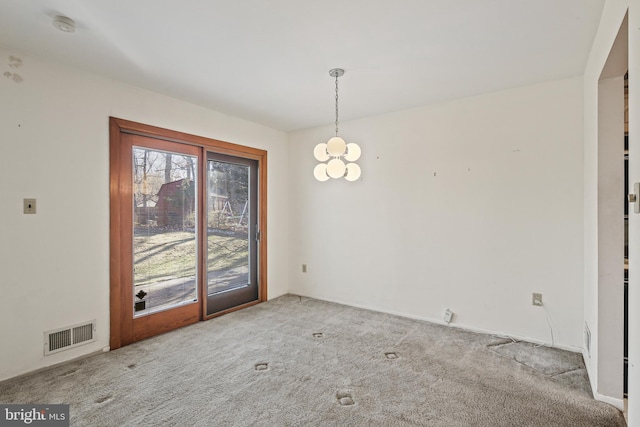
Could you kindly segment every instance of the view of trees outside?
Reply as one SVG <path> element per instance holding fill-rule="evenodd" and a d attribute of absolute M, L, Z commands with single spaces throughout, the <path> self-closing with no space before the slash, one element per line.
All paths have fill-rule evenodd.
<path fill-rule="evenodd" d="M 175 305 L 197 300 L 197 289 L 196 285 L 197 267 L 196 200 L 197 157 L 183 155 L 142 148 L 133 147 L 133 171 L 134 283 L 134 311 L 136 315 L 149 313 Z"/>
<path fill-rule="evenodd" d="M 134 264 L 134 315 L 143 315 L 197 300 L 198 245 L 197 240 L 197 165 L 197 157 L 138 147 L 133 147 L 133 216 L 134 240 L 133 244 Z M 248 206 L 249 166 L 217 161 L 207 161 L 207 248 L 208 294 L 219 292 L 247 285 L 249 266 Z"/>
<path fill-rule="evenodd" d="M 247 285 L 249 269 L 249 244 L 248 227 L 249 207 L 248 203 L 249 183 L 249 167 L 244 165 L 210 160 L 208 164 L 207 220 L 208 240 L 208 294 L 225 291 Z"/>

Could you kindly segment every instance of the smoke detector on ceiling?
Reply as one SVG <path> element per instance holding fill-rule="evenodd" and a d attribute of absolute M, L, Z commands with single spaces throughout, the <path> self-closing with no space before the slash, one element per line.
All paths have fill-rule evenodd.
<path fill-rule="evenodd" d="M 68 17 L 62 16 L 55 16 L 53 19 L 53 25 L 58 29 L 64 32 L 71 33 L 75 32 L 76 25 L 74 21 Z"/>

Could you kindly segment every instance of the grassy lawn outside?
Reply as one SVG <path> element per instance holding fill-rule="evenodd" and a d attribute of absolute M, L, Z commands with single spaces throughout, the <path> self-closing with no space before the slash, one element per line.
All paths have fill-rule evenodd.
<path fill-rule="evenodd" d="M 134 285 L 138 286 L 166 280 L 195 276 L 196 239 L 194 233 L 178 231 L 156 232 L 151 231 L 144 235 L 137 233 L 134 237 Z M 240 266 L 247 262 L 248 252 L 247 238 L 241 238 L 236 235 L 223 235 L 211 234 L 208 238 L 207 270 L 211 271 Z"/>

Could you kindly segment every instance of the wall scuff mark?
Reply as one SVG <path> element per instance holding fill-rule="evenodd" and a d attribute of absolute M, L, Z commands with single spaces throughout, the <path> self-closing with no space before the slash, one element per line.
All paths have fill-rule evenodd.
<path fill-rule="evenodd" d="M 10 71 L 6 71 L 2 74 L 7 78 L 12 80 L 16 83 L 20 83 L 24 80 L 18 73 Z M 22 59 L 14 56 L 9 56 L 9 64 L 8 64 L 10 68 L 16 69 L 20 68 L 23 64 Z"/>

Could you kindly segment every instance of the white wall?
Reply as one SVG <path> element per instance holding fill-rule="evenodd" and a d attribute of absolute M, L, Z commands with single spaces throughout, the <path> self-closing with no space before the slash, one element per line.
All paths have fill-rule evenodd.
<path fill-rule="evenodd" d="M 454 102 L 341 123 L 341 136 L 362 146 L 362 180 L 354 183 L 332 180 L 322 183 L 313 180 L 313 146 L 333 135 L 331 126 L 296 132 L 291 135 L 291 174 L 299 178 L 290 183 L 292 211 L 290 253 L 290 292 L 414 317 L 439 321 L 446 307 L 455 313 L 453 324 L 548 343 L 552 341 L 543 308 L 531 306 L 532 292 L 540 292 L 551 317 L 556 346 L 574 349 L 582 348 L 583 296 L 583 237 L 582 78 L 577 77 L 465 99 Z M 301 263 L 308 264 L 308 273 L 301 273 Z"/>
<path fill-rule="evenodd" d="M 2 70 L 16 72 L 24 79 L 20 84 L 0 75 L 0 138 L 3 154 L 3 170 L 0 188 L 2 199 L 0 221 L 0 380 L 99 350 L 109 344 L 109 228 L 108 117 L 112 116 L 268 150 L 268 231 L 269 235 L 268 294 L 272 298 L 288 292 L 287 241 L 277 236 L 286 236 L 288 227 L 288 153 L 287 134 L 144 90 L 139 89 L 75 69 L 42 60 L 19 52 L 0 50 L 1 64 L 8 64 L 10 54 L 23 59 L 22 68 Z M 97 319 L 97 342 L 45 357 L 43 353 L 43 331 Z M 22 198 L 37 198 L 37 215 L 22 215 Z"/>

